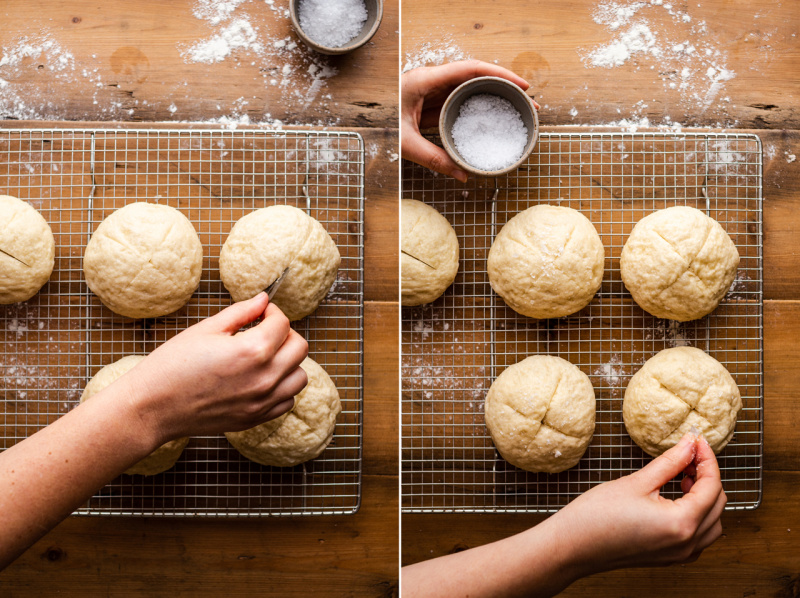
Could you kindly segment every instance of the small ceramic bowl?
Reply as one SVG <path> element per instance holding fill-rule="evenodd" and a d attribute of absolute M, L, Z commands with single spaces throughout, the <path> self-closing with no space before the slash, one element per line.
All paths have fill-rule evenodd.
<path fill-rule="evenodd" d="M 476 175 L 490 177 L 496 177 L 516 170 L 530 155 L 537 141 L 539 125 L 537 112 L 530 97 L 518 86 L 502 78 L 486 76 L 469 80 L 455 89 L 446 100 L 441 111 L 439 125 L 441 139 L 445 150 L 461 169 Z M 451 132 L 462 105 L 468 98 L 477 94 L 490 94 L 499 96 L 510 101 L 519 113 L 527 131 L 528 140 L 521 157 L 514 163 L 503 169 L 491 171 L 484 170 L 471 165 L 464 160 L 456 149 Z"/>
<path fill-rule="evenodd" d="M 381 23 L 383 10 L 383 0 L 365 0 L 368 16 L 359 34 L 344 46 L 338 47 L 330 47 L 322 45 L 307 36 L 300 26 L 298 12 L 298 7 L 304 0 L 290 0 L 290 16 L 293 27 L 304 43 L 314 50 L 323 54 L 332 55 L 338 55 L 350 52 L 366 44 L 375 34 Z"/>

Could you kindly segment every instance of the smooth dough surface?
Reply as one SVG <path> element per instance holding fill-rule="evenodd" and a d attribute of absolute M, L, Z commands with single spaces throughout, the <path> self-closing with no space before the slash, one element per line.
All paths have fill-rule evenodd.
<path fill-rule="evenodd" d="M 193 225 L 179 210 L 166 205 L 137 202 L 115 211 L 100 224 L 87 245 L 84 257 L 84 272 L 88 286 L 109 309 L 121 315 L 132 318 L 151 318 L 169 314 L 184 306 L 198 287 L 202 271 L 202 246 Z"/>
<path fill-rule="evenodd" d="M 143 475 L 148 476 L 160 473 L 172 468 L 189 441 L 188 436 L 167 442 L 158 448 L 152 453 L 124 472 L 129 475 Z M 130 370 L 145 358 L 140 355 L 129 355 L 100 369 L 86 386 L 79 402 L 84 402 L 108 386 Z"/>
<path fill-rule="evenodd" d="M 578 463 L 592 439 L 595 425 L 595 394 L 588 376 L 570 362 L 555 356 L 537 355 L 526 358 L 503 371 L 493 383 L 487 395 L 485 405 L 485 421 L 495 445 L 502 457 L 515 466 L 528 471 L 555 473 L 571 468 Z"/>
<path fill-rule="evenodd" d="M 565 207 L 542 204 L 529 208 L 510 219 L 501 230 L 493 243 L 488 256 L 488 274 L 492 287 L 513 310 L 527 316 L 540 319 L 561 317 L 577 312 L 589 303 L 601 285 L 604 266 L 604 249 L 598 233 L 590 221 L 578 211 Z"/>
<path fill-rule="evenodd" d="M 656 317 L 684 321 L 701 318 L 715 309 L 726 293 L 735 277 L 739 262 L 739 255 L 734 243 L 719 223 L 694 207 L 676 206 L 652 213 L 637 223 L 623 248 L 620 264 L 622 280 L 639 306 Z"/>
<path fill-rule="evenodd" d="M 252 212 L 239 219 L 232 229 L 221 250 L 219 264 L 221 280 L 235 301 L 247 300 L 262 292 L 281 275 L 285 268 L 290 268 L 272 300 L 291 321 L 298 320 L 315 311 L 335 281 L 341 259 L 334 241 L 320 223 L 300 209 L 286 205 L 275 205 Z"/>
<path fill-rule="evenodd" d="M 459 245 L 456 233 L 445 217 L 434 208 L 417 200 L 403 199 L 401 209 L 401 285 L 402 305 L 414 306 L 432 302 L 440 296 L 454 281 L 458 271 L 459 261 Z"/>
<path fill-rule="evenodd" d="M 10 304 L 27 300 L 34 296 L 48 280 L 54 267 L 55 243 L 51 228 L 39 212 L 26 202 L 11 196 L 0 196 L 0 261 L 0 304 Z"/>
<path fill-rule="evenodd" d="M 337 416 L 341 411 L 341 404 L 338 392 L 333 382 L 325 370 L 309 357 L 300 364 L 308 377 L 308 384 L 295 398 L 295 404 L 292 410 L 276 419 L 244 431 L 226 433 L 229 442 L 244 456 L 251 460 L 264 465 L 290 467 L 317 458 L 332 440 Z"/>
<path fill-rule="evenodd" d="M 649 455 L 658 456 L 676 444 L 693 427 L 703 435 L 715 453 L 719 453 L 732 438 L 742 403 L 738 387 L 726 368 L 715 359 L 703 351 L 693 347 L 675 347 L 660 352 L 648 360 L 631 379 L 626 389 L 623 405 L 623 418 L 630 437 Z"/>

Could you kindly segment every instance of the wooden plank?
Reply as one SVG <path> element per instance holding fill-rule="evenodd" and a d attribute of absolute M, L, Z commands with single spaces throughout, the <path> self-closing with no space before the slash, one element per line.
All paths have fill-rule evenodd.
<path fill-rule="evenodd" d="M 398 222 L 399 168 L 399 133 L 397 129 L 358 129 L 364 138 L 366 151 L 365 228 L 365 299 L 377 301 L 398 301 L 399 267 L 399 226 Z"/>
<path fill-rule="evenodd" d="M 0 95 L 0 106 L 9 108 L 12 114 L 36 114 L 38 118 L 76 120 L 171 121 L 202 120 L 229 115 L 261 121 L 266 118 L 301 124 L 323 123 L 350 126 L 381 127 L 396 126 L 398 114 L 397 79 L 399 8 L 397 0 L 384 1 L 384 19 L 374 38 L 365 47 L 341 57 L 326 58 L 307 49 L 297 37 L 284 13 L 289 0 L 276 0 L 271 6 L 264 2 L 247 2 L 232 15 L 232 20 L 213 25 L 192 15 L 195 2 L 168 3 L 146 0 L 132 5 L 124 0 L 111 0 L 102 3 L 80 0 L 67 5 L 49 0 L 10 0 L 3 4 L 3 27 L 0 33 L 0 46 L 13 49 L 25 35 L 33 46 L 48 39 L 73 56 L 60 66 L 56 50 L 24 59 L 19 66 L 0 68 L 0 76 L 10 84 Z M 226 59 L 210 64 L 193 62 L 182 56 L 190 47 L 218 35 L 235 18 L 243 18 L 261 35 L 262 51 L 235 50 Z M 308 70 L 335 68 L 339 73 L 329 78 L 315 77 Z M 298 43 L 295 50 L 275 49 L 274 42 Z M 17 100 L 28 108 L 17 109 Z"/>
<path fill-rule="evenodd" d="M 364 476 L 364 503 L 358 515 L 343 517 L 274 518 L 241 520 L 207 519 L 69 518 L 0 574 L 4 597 L 13 598 L 50 594 L 78 596 L 113 594 L 159 596 L 235 596 L 256 595 L 307 596 L 316 589 L 326 596 L 397 596 L 398 569 L 397 477 L 390 476 Z"/>
<path fill-rule="evenodd" d="M 532 83 L 531 92 L 544 107 L 539 117 L 544 125 L 580 124 L 617 121 L 621 118 L 646 117 L 658 124 L 668 115 L 672 122 L 712 127 L 721 122 L 735 122 L 741 128 L 799 128 L 800 112 L 797 107 L 798 81 L 794 74 L 800 69 L 800 55 L 796 51 L 796 25 L 800 9 L 796 3 L 736 0 L 711 0 L 700 3 L 666 3 L 642 9 L 633 21 L 646 18 L 653 33 L 670 52 L 673 44 L 688 41 L 704 54 L 707 47 L 719 51 L 723 59 L 715 63 L 735 72 L 735 78 L 725 81 L 718 93 L 705 74 L 708 64 L 702 59 L 691 65 L 698 70 L 692 90 L 681 89 L 683 60 L 655 59 L 643 52 L 617 68 L 588 68 L 582 59 L 598 46 L 607 46 L 629 26 L 620 26 L 615 32 L 591 18 L 599 3 L 593 0 L 567 0 L 555 3 L 520 3 L 515 0 L 496 0 L 479 8 L 470 0 L 441 0 L 433 11 L 428 0 L 403 0 L 402 62 L 419 54 L 426 44 L 448 61 L 444 51 L 449 48 L 471 57 L 506 66 Z M 683 21 L 682 14 L 688 14 L 689 22 Z"/>
<path fill-rule="evenodd" d="M 364 414 L 363 419 L 364 448 L 363 455 L 363 467 L 366 474 L 396 475 L 398 470 L 398 360 L 399 348 L 398 344 L 399 306 L 395 303 L 368 302 L 365 306 Z"/>
<path fill-rule="evenodd" d="M 800 301 L 769 301 L 765 303 L 764 316 L 764 380 L 765 390 L 764 413 L 764 467 L 773 470 L 789 470 L 800 471 L 800 411 L 796 408 L 800 401 L 800 370 L 797 366 L 797 348 L 800 335 Z"/>
<path fill-rule="evenodd" d="M 800 552 L 800 530 L 796 527 L 800 519 L 800 472 L 766 472 L 764 503 L 755 511 L 727 512 L 723 515 L 723 535 L 695 564 L 666 568 L 629 569 L 606 573 L 581 580 L 567 590 L 564 596 L 611 596 L 686 597 L 795 596 L 798 588 L 797 556 Z M 490 515 L 403 515 L 402 565 L 433 558 L 497 540 L 522 531 L 542 521 L 544 515 Z"/>

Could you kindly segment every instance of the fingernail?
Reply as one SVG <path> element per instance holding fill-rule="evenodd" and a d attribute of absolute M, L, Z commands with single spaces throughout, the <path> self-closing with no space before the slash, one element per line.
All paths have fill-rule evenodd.
<path fill-rule="evenodd" d="M 468 174 L 464 171 L 459 169 L 457 169 L 451 172 L 452 176 L 458 180 L 463 183 L 467 182 L 468 178 Z"/>

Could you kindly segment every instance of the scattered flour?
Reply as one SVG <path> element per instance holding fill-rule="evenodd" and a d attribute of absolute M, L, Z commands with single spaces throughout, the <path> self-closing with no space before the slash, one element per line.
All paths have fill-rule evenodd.
<path fill-rule="evenodd" d="M 597 367 L 593 372 L 594 375 L 602 377 L 607 386 L 619 387 L 621 383 L 621 378 L 624 374 L 624 370 L 619 355 L 612 355 L 608 362 Z"/>
<path fill-rule="evenodd" d="M 475 167 L 489 171 L 499 170 L 509 166 L 521 157 L 527 144 L 528 132 L 518 111 L 507 99 L 489 94 L 477 94 L 467 99 L 462 105 L 451 131 L 455 147 L 466 162 Z"/>
<path fill-rule="evenodd" d="M 699 108 L 701 114 L 713 106 L 727 83 L 737 75 L 727 67 L 727 57 L 709 31 L 705 21 L 696 21 L 688 13 L 662 1 L 599 1 L 593 13 L 593 20 L 604 27 L 612 37 L 608 42 L 580 52 L 586 68 L 617 68 L 629 64 L 636 71 L 652 72 L 659 78 L 666 92 L 676 90 L 677 102 L 686 107 Z M 638 122 L 634 117 L 619 125 L 634 130 L 642 126 L 654 126 L 649 122 Z M 716 107 L 724 111 L 731 98 L 722 98 Z"/>
<path fill-rule="evenodd" d="M 786 158 L 787 163 L 791 163 L 795 161 L 796 159 L 796 155 L 788 152 L 785 152 Z"/>
<path fill-rule="evenodd" d="M 303 0 L 298 7 L 299 23 L 304 32 L 310 39 L 323 46 L 330 48 L 338 48 L 346 45 L 359 34 L 368 17 L 368 13 L 364 0 Z"/>
<path fill-rule="evenodd" d="M 466 60 L 470 58 L 461 48 L 457 46 L 451 36 L 439 37 L 438 46 L 431 42 L 427 42 L 414 51 L 406 53 L 403 72 L 424 66 L 433 66 L 462 60 Z"/>
<path fill-rule="evenodd" d="M 316 111 L 313 122 L 283 123 L 253 106 L 246 112 L 237 106 L 226 103 L 219 106 L 220 115 L 201 121 L 180 121 L 195 124 L 219 123 L 231 128 L 249 124 L 278 129 L 287 124 L 304 124 L 324 127 L 338 124 L 335 99 L 326 89 L 328 80 L 339 73 L 328 58 L 309 50 L 291 31 L 287 1 L 269 0 L 195 0 L 190 4 L 191 14 L 201 22 L 207 33 L 191 44 L 177 44 L 179 52 L 187 64 L 197 64 L 199 68 L 233 61 L 233 68 L 252 69 L 254 81 L 271 90 L 269 94 L 290 112 L 299 113 L 313 103 Z M 44 27 L 15 39 L 7 38 L 0 52 L 0 118 L 24 120 L 62 120 L 75 114 L 65 112 L 65 104 L 60 100 L 59 87 L 68 84 L 92 100 L 85 114 L 76 116 L 87 120 L 131 120 L 140 111 L 153 111 L 152 104 L 140 99 L 127 87 L 123 76 L 107 73 L 107 57 L 86 56 L 79 65 L 72 52 L 55 40 L 55 31 Z M 161 108 L 167 116 L 177 117 L 182 92 L 187 100 L 195 100 L 185 80 L 169 90 L 169 98 Z M 263 102 L 263 94 L 255 94 L 249 99 Z M 37 85 L 30 84 L 34 75 Z"/>
<path fill-rule="evenodd" d="M 220 33 L 205 41 L 199 42 L 188 49 L 184 55 L 194 62 L 209 63 L 221 62 L 235 50 L 248 50 L 256 52 L 261 51 L 261 45 L 258 41 L 258 36 L 256 31 L 248 21 L 243 19 L 236 19 L 224 28 Z"/>
<path fill-rule="evenodd" d="M 206 20 L 212 25 L 216 25 L 228 19 L 236 8 L 247 0 L 197 0 L 192 12 L 199 19 Z"/>

